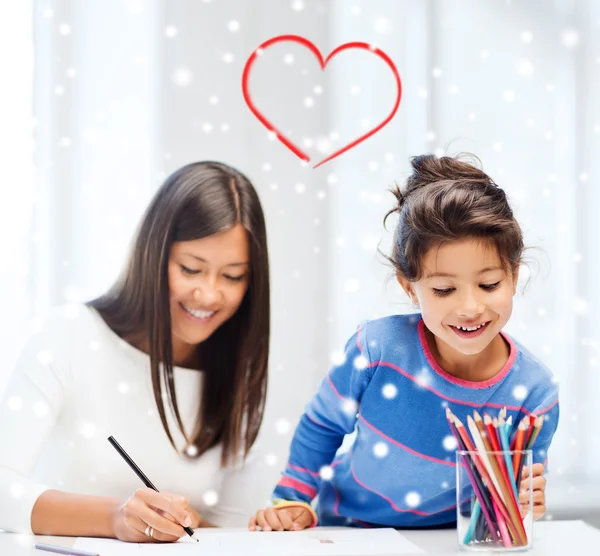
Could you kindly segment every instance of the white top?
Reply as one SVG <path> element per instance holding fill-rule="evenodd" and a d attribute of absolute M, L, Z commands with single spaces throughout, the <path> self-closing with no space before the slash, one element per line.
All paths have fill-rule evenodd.
<path fill-rule="evenodd" d="M 150 357 L 116 336 L 96 311 L 83 305 L 55 308 L 38 331 L 29 339 L 18 360 L 0 403 L 0 530 L 31 533 L 31 511 L 38 496 L 48 488 L 83 494 L 120 497 L 125 500 L 143 484 L 107 440 L 111 434 L 159 490 L 169 491 L 186 496 L 205 519 L 221 526 L 245 526 L 250 516 L 265 503 L 265 498 L 250 499 L 255 489 L 249 488 L 251 455 L 245 467 L 225 470 L 220 467 L 221 447 L 215 447 L 193 461 L 183 458 L 173 449 L 164 431 L 155 403 L 150 376 Z M 174 367 L 174 376 L 179 409 L 186 431 L 190 430 L 197 413 L 203 373 L 196 370 Z M 182 437 L 176 427 L 170 427 L 176 443 L 183 448 Z"/>

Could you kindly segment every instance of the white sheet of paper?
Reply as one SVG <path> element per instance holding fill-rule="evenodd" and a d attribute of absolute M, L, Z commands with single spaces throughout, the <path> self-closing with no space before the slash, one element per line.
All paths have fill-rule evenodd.
<path fill-rule="evenodd" d="M 197 531 L 196 535 L 200 542 L 185 538 L 176 543 L 164 544 L 136 544 L 104 539 L 78 538 L 75 544 L 75 548 L 97 553 L 101 556 L 141 556 L 153 554 L 158 556 L 237 556 L 242 553 L 247 556 L 343 556 L 421 554 L 425 552 L 405 538 L 402 534 L 390 528 L 380 529 L 355 529 L 323 530 L 316 528 L 298 532 L 249 532 L 244 530 L 224 531 L 217 529 Z"/>

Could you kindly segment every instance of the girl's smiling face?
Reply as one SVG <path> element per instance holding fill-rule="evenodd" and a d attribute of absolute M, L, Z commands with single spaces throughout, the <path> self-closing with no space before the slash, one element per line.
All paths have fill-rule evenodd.
<path fill-rule="evenodd" d="M 450 242 L 430 249 L 422 259 L 422 277 L 413 283 L 398 275 L 398 280 L 413 302 L 420 307 L 424 324 L 433 333 L 440 352 L 444 351 L 457 357 L 476 355 L 484 351 L 507 323 L 511 315 L 518 276 L 518 268 L 513 272 L 506 272 L 503 268 L 495 245 L 489 241 L 472 238 Z"/>

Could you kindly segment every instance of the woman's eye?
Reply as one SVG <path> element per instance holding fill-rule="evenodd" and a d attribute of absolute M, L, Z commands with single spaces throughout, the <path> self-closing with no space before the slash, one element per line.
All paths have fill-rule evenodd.
<path fill-rule="evenodd" d="M 434 288 L 433 287 L 433 291 L 435 295 L 443 296 L 447 295 L 453 291 L 453 288 L 440 289 Z"/>
<path fill-rule="evenodd" d="M 245 274 L 238 276 L 224 275 L 225 278 L 230 281 L 235 282 L 240 282 L 245 278 Z"/>
<path fill-rule="evenodd" d="M 491 284 L 481 284 L 481 287 L 485 290 L 489 291 L 493 290 L 497 288 L 501 282 L 499 280 L 498 282 Z"/>
<path fill-rule="evenodd" d="M 191 269 L 183 265 L 180 265 L 181 269 L 184 274 L 194 275 L 199 273 L 201 271 L 197 270 Z"/>

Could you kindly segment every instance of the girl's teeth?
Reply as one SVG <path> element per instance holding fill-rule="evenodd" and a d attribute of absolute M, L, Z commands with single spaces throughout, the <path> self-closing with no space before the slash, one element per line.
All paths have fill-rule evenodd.
<path fill-rule="evenodd" d="M 195 317 L 204 319 L 209 317 L 213 315 L 215 311 L 207 311 L 195 310 L 183 305 L 184 309 L 190 314 Z"/>
<path fill-rule="evenodd" d="M 471 328 L 466 327 L 462 327 L 458 326 L 455 328 L 457 328 L 464 331 L 473 331 L 477 330 L 486 324 L 487 323 L 484 323 L 475 327 L 469 327 Z"/>

